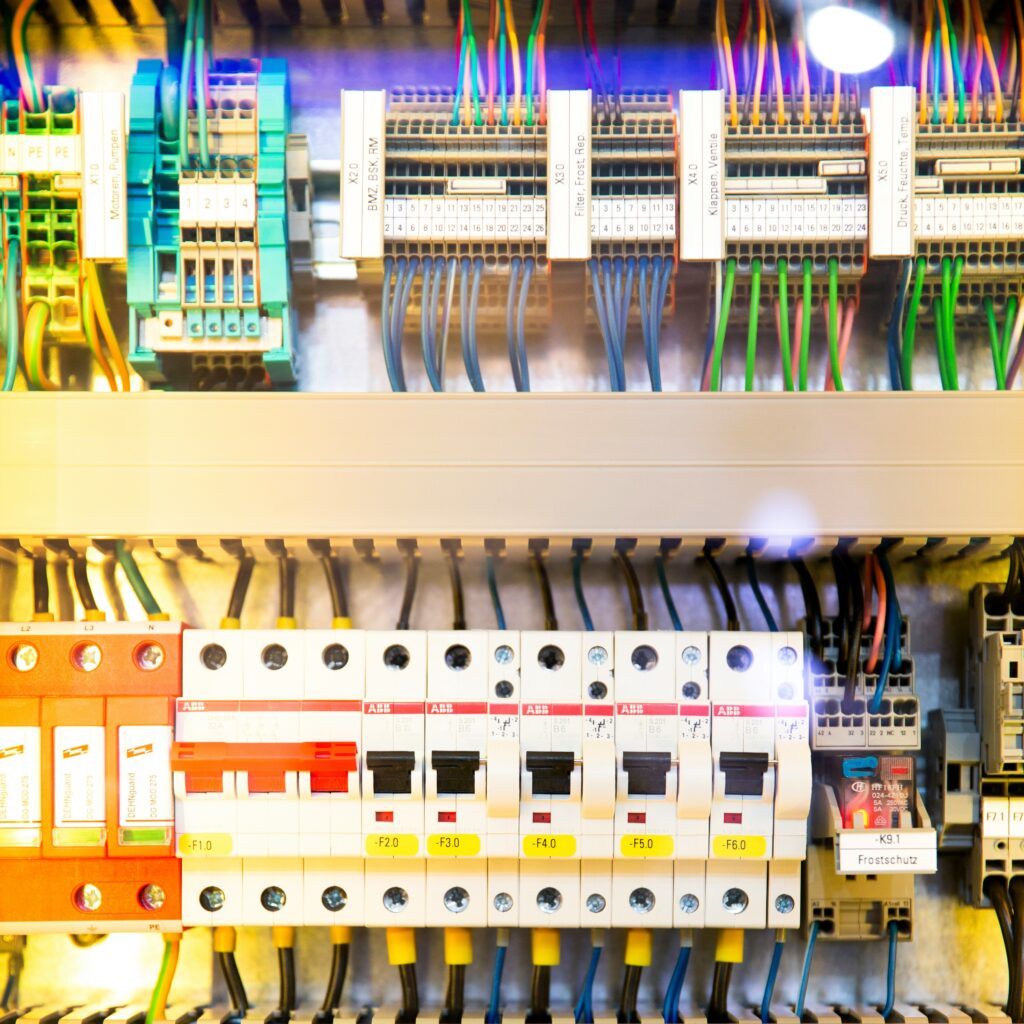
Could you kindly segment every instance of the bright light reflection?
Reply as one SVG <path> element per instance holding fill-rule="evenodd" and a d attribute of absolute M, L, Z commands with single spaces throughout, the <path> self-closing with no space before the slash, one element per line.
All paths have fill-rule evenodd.
<path fill-rule="evenodd" d="M 845 74 L 861 74 L 876 68 L 889 58 L 894 51 L 895 37 L 892 29 L 873 16 L 851 7 L 839 6 L 827 6 L 814 11 L 808 19 L 806 29 L 808 47 L 815 60 L 828 69 Z"/>

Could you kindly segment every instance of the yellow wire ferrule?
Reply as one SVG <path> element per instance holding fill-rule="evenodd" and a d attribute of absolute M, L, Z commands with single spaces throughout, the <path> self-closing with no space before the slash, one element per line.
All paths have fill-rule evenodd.
<path fill-rule="evenodd" d="M 534 966 L 557 966 L 560 962 L 560 938 L 559 933 L 556 929 L 542 928 L 534 928 L 531 933 L 532 961 Z"/>
<path fill-rule="evenodd" d="M 147 614 L 147 620 L 155 622 L 163 622 L 170 621 L 170 615 L 166 612 L 159 612 L 155 613 Z"/>
<path fill-rule="evenodd" d="M 295 944 L 295 928 L 290 926 L 272 926 L 272 943 L 276 949 L 284 949 L 293 948 Z"/>
<path fill-rule="evenodd" d="M 241 625 L 240 619 L 232 617 L 225 617 L 220 620 L 220 629 L 225 630 L 236 630 L 240 629 Z"/>
<path fill-rule="evenodd" d="M 101 609 L 93 609 L 91 610 L 86 610 L 84 614 L 84 620 L 87 622 L 102 622 L 106 620 L 106 615 Z"/>
<path fill-rule="evenodd" d="M 276 628 L 284 630 L 293 630 L 297 628 L 297 622 L 296 618 L 282 616 L 277 618 L 276 623 Z"/>
<path fill-rule="evenodd" d="M 717 933 L 715 955 L 716 962 L 729 963 L 743 963 L 743 953 L 744 933 L 742 929 L 720 929 Z"/>
<path fill-rule="evenodd" d="M 786 940 L 786 929 L 782 928 L 778 928 L 775 932 L 775 941 L 778 943 L 784 943 Z"/>
<path fill-rule="evenodd" d="M 652 961 L 652 932 L 648 929 L 629 929 L 627 933 L 624 958 L 624 963 L 628 966 L 649 967 Z"/>
<path fill-rule="evenodd" d="M 213 938 L 213 948 L 215 953 L 234 953 L 236 945 L 236 932 L 234 927 L 226 926 L 219 926 L 214 929 Z"/>
<path fill-rule="evenodd" d="M 350 926 L 342 926 L 336 925 L 330 927 L 330 937 L 332 945 L 347 945 L 351 943 L 352 934 L 352 930 Z"/>
<path fill-rule="evenodd" d="M 333 617 L 330 628 L 340 630 L 347 630 L 352 629 L 352 619 L 349 617 Z"/>
<path fill-rule="evenodd" d="M 386 928 L 386 941 L 389 964 L 393 966 L 412 964 L 416 962 L 415 929 L 406 927 Z"/>
<path fill-rule="evenodd" d="M 55 621 L 54 613 L 50 612 L 39 613 L 33 613 L 31 622 L 51 622 Z"/>
<path fill-rule="evenodd" d="M 463 927 L 446 927 L 444 931 L 444 956 L 446 965 L 469 965 L 473 963 L 471 930 Z"/>

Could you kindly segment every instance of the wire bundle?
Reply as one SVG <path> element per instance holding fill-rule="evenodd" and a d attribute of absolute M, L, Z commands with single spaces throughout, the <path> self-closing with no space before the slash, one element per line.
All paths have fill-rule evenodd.
<path fill-rule="evenodd" d="M 660 357 L 660 344 L 662 321 L 670 283 L 675 269 L 674 258 L 657 255 L 650 258 L 645 255 L 638 259 L 638 297 L 645 354 L 652 391 L 660 392 L 662 388 Z"/>
<path fill-rule="evenodd" d="M 516 390 L 521 392 L 530 390 L 530 382 L 525 340 L 525 318 L 530 284 L 535 268 L 535 260 L 531 257 L 521 258 L 515 255 L 511 261 L 507 307 L 506 312 L 506 327 L 509 358 Z M 520 283 L 520 270 L 522 270 L 522 278 Z"/>
<path fill-rule="evenodd" d="M 456 282 L 457 261 L 454 256 L 444 259 L 425 256 L 423 260 L 423 292 L 421 300 L 421 346 L 424 364 L 432 391 L 443 392 L 444 386 L 448 337 Z M 443 314 L 440 318 L 440 334 L 439 329 L 439 305 L 444 284 Z M 400 342 L 399 338 L 397 358 L 400 364 Z"/>

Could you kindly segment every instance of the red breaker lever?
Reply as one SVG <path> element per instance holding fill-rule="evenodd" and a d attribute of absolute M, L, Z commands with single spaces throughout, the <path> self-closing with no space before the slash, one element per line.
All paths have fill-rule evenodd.
<path fill-rule="evenodd" d="M 171 753 L 171 764 L 173 772 L 184 772 L 186 777 L 186 791 L 190 793 L 222 792 L 224 772 L 247 772 L 249 793 L 285 793 L 284 775 L 289 772 L 309 773 L 311 791 L 315 793 L 348 793 L 348 775 L 357 770 L 357 746 L 353 741 L 337 742 L 275 743 L 174 742 Z"/>

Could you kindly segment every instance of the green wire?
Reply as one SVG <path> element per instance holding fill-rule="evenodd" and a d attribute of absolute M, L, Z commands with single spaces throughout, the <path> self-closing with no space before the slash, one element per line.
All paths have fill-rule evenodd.
<path fill-rule="evenodd" d="M 19 338 L 18 297 L 17 283 L 18 265 L 20 261 L 20 245 L 18 239 L 11 239 L 8 248 L 8 261 L 4 271 L 4 336 L 6 348 L 6 360 L 3 384 L 3 392 L 13 391 L 16 381 L 18 364 Z"/>
<path fill-rule="evenodd" d="M 479 77 L 479 59 L 472 24 L 469 0 L 462 0 L 463 18 L 463 39 L 468 42 L 469 50 L 470 73 L 473 107 L 474 105 L 475 122 L 478 126 L 484 123 L 480 104 L 478 83 Z"/>
<path fill-rule="evenodd" d="M 189 0 L 187 11 L 186 26 L 183 48 L 178 100 L 179 104 L 179 129 L 178 146 L 180 167 L 182 171 L 189 169 L 189 113 L 190 83 L 192 79 L 191 65 L 192 65 L 195 28 L 195 0 Z"/>
<path fill-rule="evenodd" d="M 803 315 L 801 327 L 801 344 L 799 374 L 799 391 L 807 391 L 808 387 L 809 356 L 810 346 L 812 300 L 812 284 L 813 264 L 811 258 L 805 258 L 803 262 Z"/>
<path fill-rule="evenodd" d="M 756 257 L 752 260 L 751 271 L 751 287 L 748 316 L 748 329 L 745 378 L 745 389 L 748 393 L 754 390 L 754 379 L 758 333 L 758 325 L 760 301 L 761 269 L 761 259 Z"/>
<path fill-rule="evenodd" d="M 933 317 L 935 322 L 936 344 L 940 376 L 941 383 L 943 390 L 949 390 L 947 367 L 944 355 L 944 349 L 945 345 L 944 336 L 945 318 L 944 320 L 945 290 L 943 285 L 943 296 L 933 299 L 932 307 Z"/>
<path fill-rule="evenodd" d="M 965 85 L 959 58 L 957 38 L 948 0 L 943 0 L 946 19 L 949 29 L 951 45 L 951 57 L 958 94 L 958 106 L 957 123 L 965 123 Z"/>
<path fill-rule="evenodd" d="M 734 284 L 736 268 L 735 258 L 730 257 L 726 263 L 721 309 L 716 330 L 710 384 L 710 391 L 721 391 L 720 373 L 728 318 Z"/>
<path fill-rule="evenodd" d="M 836 257 L 830 257 L 828 261 L 828 297 L 830 314 L 829 319 L 828 337 L 832 378 L 836 392 L 842 392 L 844 388 L 839 363 L 838 336 L 838 261 Z M 806 309 L 804 319 L 808 319 Z"/>
<path fill-rule="evenodd" d="M 180 87 L 177 74 L 173 67 L 166 67 L 161 71 L 160 84 L 161 134 L 165 141 L 178 141 L 180 137 L 179 132 L 179 98 L 178 91 Z"/>
<path fill-rule="evenodd" d="M 172 943 L 165 942 L 165 948 L 158 979 L 151 998 L 145 1019 L 145 1024 L 155 1024 L 156 1017 L 158 993 L 162 990 L 164 981 L 168 972 L 172 955 Z"/>
<path fill-rule="evenodd" d="M 784 390 L 793 391 L 794 387 L 792 373 L 788 305 L 788 264 L 785 257 L 779 257 L 777 265 L 779 284 L 779 311 L 780 345 L 783 364 Z"/>
<path fill-rule="evenodd" d="M 933 99 L 932 122 L 936 124 L 939 123 L 940 115 L 940 99 L 939 76 L 939 69 L 941 61 L 941 31 L 935 31 L 934 35 L 933 76 Z"/>
<path fill-rule="evenodd" d="M 926 258 L 922 256 L 916 260 L 915 281 L 909 304 L 907 318 L 903 333 L 902 356 L 902 374 L 904 390 L 912 390 L 912 377 L 914 350 L 914 344 L 919 308 L 923 290 L 926 268 Z"/>
<path fill-rule="evenodd" d="M 193 0 L 197 6 L 196 22 L 195 65 L 194 69 L 197 115 L 197 133 L 200 151 L 200 163 L 203 168 L 209 168 L 211 164 L 210 158 L 207 105 L 208 101 L 208 90 L 206 62 L 206 32 L 207 12 L 202 0 Z"/>
<path fill-rule="evenodd" d="M 21 40 L 23 57 L 28 78 L 28 87 L 27 92 L 31 95 L 33 105 L 40 110 L 44 109 L 44 96 L 36 83 L 27 42 L 27 30 L 29 22 L 37 4 L 36 0 L 29 7 L 21 29 Z"/>
<path fill-rule="evenodd" d="M 543 6 L 542 0 L 537 0 L 535 7 L 535 14 L 527 44 L 526 89 L 526 125 L 533 125 L 534 110 L 533 105 L 534 55 L 540 23 L 540 18 Z M 497 0 L 500 4 L 502 0 Z"/>
<path fill-rule="evenodd" d="M 988 325 L 996 386 L 996 390 L 1005 390 L 1005 370 L 1001 362 L 1001 341 L 994 308 L 993 302 L 990 296 L 984 296 L 983 305 Z"/>
<path fill-rule="evenodd" d="M 658 555 L 655 561 L 656 569 L 659 585 L 666 603 L 674 631 L 683 631 L 682 622 L 670 589 L 666 571 L 666 557 L 663 553 Z"/>
<path fill-rule="evenodd" d="M 959 378 L 956 349 L 955 315 L 961 278 L 964 265 L 964 256 L 958 256 L 954 259 L 950 295 L 947 311 L 947 321 L 945 330 L 946 344 L 946 352 L 951 390 L 959 390 Z"/>
<path fill-rule="evenodd" d="M 1019 303 L 1018 297 L 1012 296 L 1008 301 L 1006 309 L 1006 317 L 1003 328 L 1001 350 L 1001 364 L 1003 371 L 1003 382 L 1005 388 L 1010 347 L 1014 323 Z"/>
<path fill-rule="evenodd" d="M 132 554 L 127 548 L 123 540 L 117 540 L 116 545 L 116 556 L 134 592 L 148 615 L 161 615 L 161 610 L 154 596 L 145 582 Z"/>

